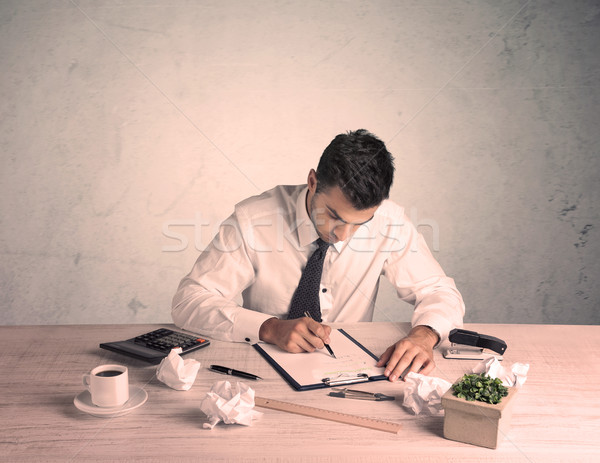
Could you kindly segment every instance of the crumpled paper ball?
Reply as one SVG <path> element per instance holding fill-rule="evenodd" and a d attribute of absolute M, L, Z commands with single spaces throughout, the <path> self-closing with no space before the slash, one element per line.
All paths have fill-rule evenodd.
<path fill-rule="evenodd" d="M 529 368 L 529 364 L 517 363 L 512 364 L 510 368 L 507 368 L 501 364 L 495 356 L 482 361 L 475 366 L 472 371 L 476 374 L 486 374 L 492 378 L 499 378 L 504 386 L 509 387 L 521 387 L 526 381 Z"/>
<path fill-rule="evenodd" d="M 427 376 L 413 372 L 409 372 L 405 378 L 406 383 L 404 391 L 403 406 L 412 411 L 415 415 L 420 414 L 434 415 L 440 413 L 442 409 L 441 398 L 452 385 L 450 382 L 437 377 Z"/>
<path fill-rule="evenodd" d="M 253 409 L 255 405 L 254 399 L 255 394 L 253 389 L 241 382 L 237 382 L 233 385 L 228 381 L 217 381 L 211 388 L 202 402 L 200 407 L 202 412 L 206 414 L 209 419 L 209 423 L 204 423 L 202 427 L 211 429 L 222 420 L 226 424 L 239 424 L 247 426 L 251 425 L 253 420 L 259 419 L 263 414 Z"/>
<path fill-rule="evenodd" d="M 162 360 L 157 369 L 157 379 L 174 389 L 179 390 L 189 390 L 193 385 L 200 367 L 201 363 L 193 359 L 183 359 L 181 356 L 182 348 L 175 348 Z"/>

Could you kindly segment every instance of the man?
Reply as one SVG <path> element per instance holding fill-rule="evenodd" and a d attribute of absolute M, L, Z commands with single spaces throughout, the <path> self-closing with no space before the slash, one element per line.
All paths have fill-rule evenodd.
<path fill-rule="evenodd" d="M 394 171 L 393 159 L 381 140 L 364 129 L 338 135 L 324 151 L 316 170 L 310 170 L 306 185 L 278 187 L 239 203 L 206 250 L 201 253 L 192 270 L 181 282 L 173 301 L 172 317 L 178 326 L 216 339 L 254 343 L 260 341 L 275 344 L 288 352 L 311 352 L 329 342 L 330 327 L 319 322 L 359 322 L 372 320 L 379 279 L 382 274 L 394 285 L 400 298 L 415 305 L 411 330 L 408 335 L 387 349 L 377 362 L 391 382 L 397 380 L 406 369 L 427 374 L 434 370 L 433 349 L 453 328 L 462 326 L 464 307 L 461 295 L 430 253 L 423 239 L 405 216 L 402 208 L 388 199 Z M 317 247 L 315 241 L 322 244 L 322 273 L 318 279 L 314 303 L 305 308 L 293 298 L 309 259 Z M 312 317 L 292 318 L 290 305 L 299 305 L 300 310 L 317 314 Z"/>

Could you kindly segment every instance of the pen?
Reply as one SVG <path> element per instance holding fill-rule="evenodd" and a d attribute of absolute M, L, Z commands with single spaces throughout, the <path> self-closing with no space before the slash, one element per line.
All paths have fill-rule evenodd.
<path fill-rule="evenodd" d="M 329 345 L 325 343 L 324 345 L 327 350 L 330 354 L 331 356 L 337 359 L 333 351 Z M 309 312 L 305 311 L 304 314 L 307 317 L 313 319 Z"/>
<path fill-rule="evenodd" d="M 209 370 L 220 373 L 249 379 L 256 380 L 261 380 L 262 378 L 256 375 L 249 373 L 233 369 L 228 367 L 217 365 L 210 365 Z"/>

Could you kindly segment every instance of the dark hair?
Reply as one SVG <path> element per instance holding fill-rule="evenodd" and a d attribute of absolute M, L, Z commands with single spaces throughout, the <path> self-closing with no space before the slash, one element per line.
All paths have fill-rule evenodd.
<path fill-rule="evenodd" d="M 337 185 L 354 208 L 361 210 L 377 206 L 385 199 L 389 198 L 389 191 L 393 180 L 394 170 L 393 157 L 387 150 L 384 143 L 374 135 L 366 130 L 361 129 L 336 136 L 322 154 L 316 171 L 317 181 L 317 193 Z"/>

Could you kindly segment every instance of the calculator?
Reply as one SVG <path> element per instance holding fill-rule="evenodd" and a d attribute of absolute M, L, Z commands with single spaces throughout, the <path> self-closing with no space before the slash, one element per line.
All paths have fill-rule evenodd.
<path fill-rule="evenodd" d="M 162 359 L 166 357 L 173 348 L 181 347 L 182 351 L 181 355 L 200 349 L 209 345 L 210 341 L 194 335 L 178 332 L 165 328 L 162 328 L 143 334 L 127 340 L 100 344 L 100 348 L 128 356 L 154 364 L 158 364 Z"/>

